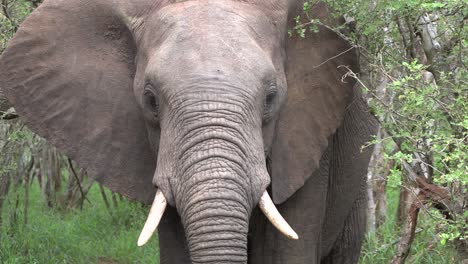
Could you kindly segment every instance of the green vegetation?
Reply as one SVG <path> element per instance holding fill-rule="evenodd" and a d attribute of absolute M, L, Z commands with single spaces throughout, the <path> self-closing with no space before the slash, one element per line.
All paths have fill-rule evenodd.
<path fill-rule="evenodd" d="M 410 255 L 406 261 L 410 263 L 439 264 L 444 263 L 457 263 L 459 257 L 452 244 L 441 244 L 439 232 L 442 227 L 434 225 L 434 217 L 442 217 L 436 210 L 432 209 L 429 211 L 424 211 L 419 214 L 420 218 L 416 232 L 415 240 L 412 244 Z M 360 264 L 387 264 L 395 255 L 397 244 L 400 240 L 399 228 L 396 223 L 399 198 L 399 188 L 387 188 L 388 207 L 387 214 L 387 221 L 374 232 L 368 233 L 361 255 Z"/>
<path fill-rule="evenodd" d="M 12 191 L 5 202 L 6 207 L 3 214 L 4 224 L 0 237 L 0 263 L 154 263 L 159 257 L 157 239 L 153 238 L 147 245 L 141 248 L 136 246 L 136 241 L 147 214 L 147 209 L 136 203 L 129 202 L 125 200 L 119 202 L 118 207 L 107 209 L 96 184 L 90 191 L 88 197 L 91 203 L 85 202 L 82 211 L 78 210 L 67 211 L 47 208 L 42 199 L 39 186 L 35 182 L 31 189 L 31 199 L 27 225 L 24 225 L 22 220 L 24 216 L 21 210 L 16 216 L 19 220 L 14 223 L 12 217 L 15 206 L 16 194 L 20 195 L 19 209 L 24 206 L 24 194 L 22 190 L 18 192 Z M 456 263 L 457 254 L 452 245 L 448 243 L 443 245 L 439 242 L 438 227 L 433 224 L 431 215 L 439 212 L 421 212 L 421 219 L 408 263 Z M 388 263 L 395 251 L 395 245 L 399 238 L 395 221 L 388 221 L 375 233 L 369 234 L 363 249 L 360 264 L 371 264 Z M 396 214 L 399 193 L 397 188 L 392 188 L 388 193 L 389 202 L 388 211 L 389 220 L 396 219 Z"/>
<path fill-rule="evenodd" d="M 392 222 L 397 219 L 398 229 L 390 228 L 397 235 L 387 236 L 391 239 L 401 238 L 397 247 L 390 247 L 386 259 L 392 259 L 391 263 L 404 263 L 410 251 L 415 234 L 415 230 L 422 229 L 422 233 L 432 233 L 442 246 L 449 242 L 456 244 L 461 258 L 468 258 L 468 215 L 465 209 L 468 201 L 468 163 L 466 156 L 468 149 L 468 86 L 467 49 L 468 29 L 465 25 L 468 9 L 464 1 L 405 0 L 385 1 L 353 0 L 327 1 L 309 0 L 303 5 L 304 15 L 296 18 L 296 26 L 288 32 L 304 38 L 310 37 L 319 30 L 332 30 L 360 53 L 361 73 L 353 72 L 344 65 L 342 67 L 348 70 L 347 75 L 355 78 L 360 85 L 373 112 L 380 122 L 380 132 L 373 142 L 378 150 L 374 154 L 374 166 L 370 166 L 369 188 L 373 188 L 369 193 L 374 195 L 371 200 L 382 201 L 379 195 L 390 187 L 391 179 L 401 194 L 396 217 L 389 211 L 369 227 L 375 228 L 382 225 L 370 239 L 370 244 L 390 227 L 396 225 Z M 320 2 L 326 2 L 336 21 L 322 21 L 314 16 L 314 9 Z M 446 259 L 427 259 L 424 253 L 415 262 L 453 263 Z M 437 246 L 426 244 L 420 250 L 438 250 Z M 369 214 L 378 213 L 369 206 Z M 377 239 L 385 244 L 391 241 Z M 422 245 L 415 242 L 414 247 Z M 375 207 L 381 206 L 375 202 Z M 428 241 L 434 240 L 429 236 Z"/>
<path fill-rule="evenodd" d="M 33 10 L 37 6 L 30 2 L 25 0 L 17 1 L 13 1 L 1 0 L 0 5 L 2 12 L 0 12 L 0 53 L 5 49 L 9 40 L 13 36 L 20 24 Z"/>
<path fill-rule="evenodd" d="M 30 205 L 27 226 L 23 222 L 24 215 L 21 209 L 15 215 L 16 195 L 20 195 L 19 208 L 24 207 L 24 189 L 12 190 L 6 199 L 3 215 L 4 222 L 0 234 L 0 263 L 122 263 L 155 263 L 155 258 L 159 259 L 158 248 L 158 242 L 155 237 L 144 247 L 137 247 L 136 242 L 147 215 L 148 210 L 139 204 L 123 200 L 119 201 L 118 206 L 107 208 L 102 198 L 97 184 L 95 184 L 88 194 L 88 198 L 92 203 L 85 202 L 82 210 L 64 210 L 47 208 L 42 199 L 39 185 L 35 182 L 31 187 Z"/>

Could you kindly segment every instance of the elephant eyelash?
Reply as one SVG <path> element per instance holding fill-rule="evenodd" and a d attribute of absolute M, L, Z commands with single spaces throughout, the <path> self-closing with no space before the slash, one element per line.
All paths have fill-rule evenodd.
<path fill-rule="evenodd" d="M 272 118 L 274 110 L 275 103 L 277 99 L 277 95 L 278 93 L 275 86 L 272 85 L 266 95 L 264 100 L 263 111 L 264 111 L 263 122 L 266 123 Z"/>
<path fill-rule="evenodd" d="M 145 88 L 143 95 L 143 100 L 144 108 L 151 112 L 153 116 L 157 119 L 157 118 L 159 114 L 159 100 L 154 91 L 154 89 L 151 85 L 147 85 Z"/>
<path fill-rule="evenodd" d="M 265 106 L 267 107 L 271 106 L 274 102 L 276 98 L 277 94 L 277 91 L 275 90 L 273 90 L 268 92 L 265 98 Z"/>

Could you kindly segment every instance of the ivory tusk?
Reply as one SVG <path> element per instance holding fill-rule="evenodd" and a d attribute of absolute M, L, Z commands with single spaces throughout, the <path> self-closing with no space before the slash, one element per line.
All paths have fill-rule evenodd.
<path fill-rule="evenodd" d="M 163 214 L 167 205 L 167 202 L 162 192 L 158 189 L 145 224 L 137 242 L 138 246 L 142 246 L 146 244 L 152 236 L 157 228 Z"/>
<path fill-rule="evenodd" d="M 291 239 L 297 240 L 299 238 L 297 234 L 290 226 L 278 211 L 276 207 L 270 197 L 267 191 L 265 191 L 259 201 L 259 206 L 262 211 L 271 223 L 283 234 L 287 237 Z"/>

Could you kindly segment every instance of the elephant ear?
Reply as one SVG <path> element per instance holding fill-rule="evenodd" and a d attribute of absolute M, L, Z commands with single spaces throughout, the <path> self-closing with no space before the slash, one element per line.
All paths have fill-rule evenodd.
<path fill-rule="evenodd" d="M 45 2 L 31 14 L 21 26 L 0 59 L 0 86 L 19 114 L 31 129 L 48 140 L 84 168 L 100 182 L 113 190 L 123 194 L 129 198 L 149 202 L 155 191 L 151 182 L 155 166 L 155 155 L 149 146 L 145 123 L 133 92 L 134 59 L 136 50 L 132 35 L 125 22 L 129 17 L 138 15 L 139 10 L 129 4 L 110 1 L 51 0 Z M 142 9 L 155 6 L 154 1 L 138 1 Z"/>
<path fill-rule="evenodd" d="M 298 190 L 318 167 L 322 155 L 328 144 L 328 139 L 341 124 L 346 109 L 352 97 L 352 88 L 355 82 L 350 78 L 342 79 L 346 72 L 345 68 L 337 66 L 345 65 L 356 71 L 357 66 L 357 58 L 355 50 L 335 33 L 321 26 L 318 33 L 307 33 L 306 37 L 302 38 L 296 34 L 286 40 L 287 48 L 286 72 L 288 89 L 286 102 L 281 111 L 276 126 L 276 133 L 271 155 L 272 185 L 273 199 L 275 203 L 282 203 Z M 324 21 L 328 18 L 328 10 L 324 4 L 316 4 L 313 10 L 314 17 Z M 288 29 L 295 26 L 294 17 L 303 14 L 302 5 L 298 5 L 289 15 Z"/>

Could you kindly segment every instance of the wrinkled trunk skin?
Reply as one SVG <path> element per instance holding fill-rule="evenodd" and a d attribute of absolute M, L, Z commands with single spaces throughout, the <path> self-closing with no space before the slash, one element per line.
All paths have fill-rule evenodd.
<path fill-rule="evenodd" d="M 178 115 L 177 122 L 185 131 L 176 136 L 175 144 L 178 148 L 175 152 L 178 158 L 176 166 L 175 180 L 171 182 L 171 186 L 176 206 L 184 227 L 189 247 L 190 257 L 193 263 L 247 263 L 247 244 L 248 222 L 253 207 L 270 181 L 258 176 L 260 169 L 260 164 L 264 163 L 262 140 L 255 133 L 261 136 L 260 130 L 256 132 L 245 113 L 240 113 L 239 106 L 227 101 L 222 104 L 210 104 L 205 101 L 189 102 L 190 106 L 183 110 L 185 114 Z"/>
<path fill-rule="evenodd" d="M 221 140 L 214 139 L 205 141 L 195 147 L 205 149 L 207 151 L 193 153 L 194 159 L 199 162 L 189 164 L 186 174 L 191 176 L 185 182 L 181 191 L 183 197 L 180 203 L 179 212 L 181 216 L 188 240 L 190 253 L 193 263 L 247 263 L 247 243 L 248 221 L 251 210 L 251 202 L 247 201 L 248 180 L 241 165 L 228 159 L 235 150 L 219 150 L 212 151 L 207 149 L 214 149 L 227 144 Z M 186 159 L 193 160 L 191 157 Z"/>
<path fill-rule="evenodd" d="M 193 263 L 247 263 L 247 243 L 248 221 L 251 210 L 243 194 L 244 190 L 237 185 L 235 178 L 241 178 L 229 169 L 225 172 L 227 166 L 221 167 L 216 167 L 216 165 L 208 165 L 223 161 L 216 160 L 207 160 L 205 165 L 199 166 L 215 166 L 195 176 L 200 178 L 193 181 L 188 190 L 186 190 L 187 203 L 181 209 L 181 215 L 186 232 L 189 245 L 189 250 Z"/>

